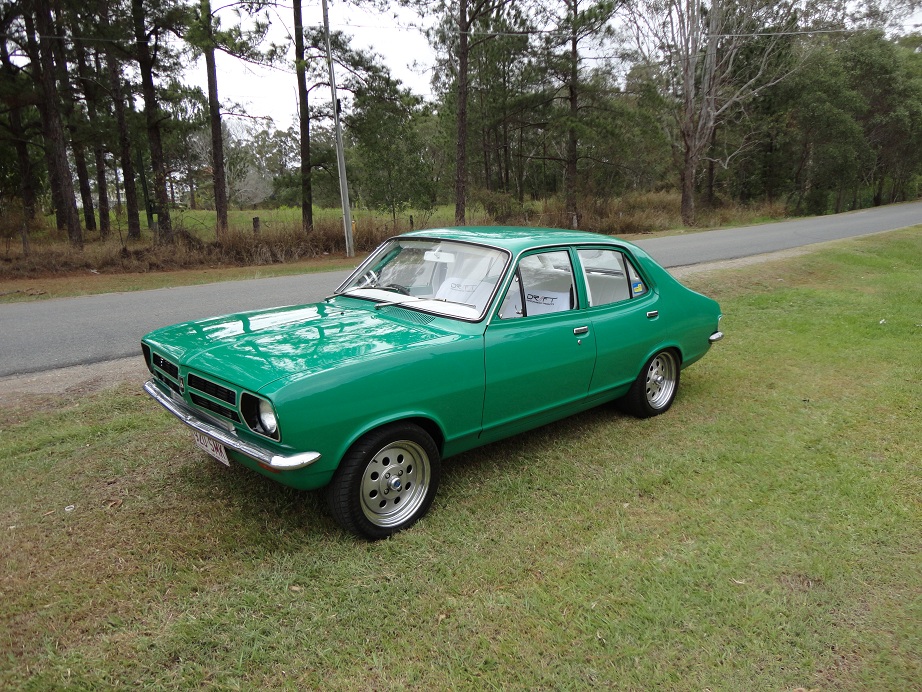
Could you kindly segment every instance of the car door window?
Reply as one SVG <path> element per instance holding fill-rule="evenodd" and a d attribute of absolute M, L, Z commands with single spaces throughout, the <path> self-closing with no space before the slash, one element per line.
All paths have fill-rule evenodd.
<path fill-rule="evenodd" d="M 594 248 L 578 249 L 578 255 L 582 266 L 590 307 L 609 304 L 617 302 L 642 295 L 647 291 L 646 285 L 625 255 L 617 250 Z"/>
<path fill-rule="evenodd" d="M 576 308 L 576 296 L 573 272 L 568 251 L 562 250 L 545 252 L 527 256 L 520 261 L 500 308 L 499 317 L 507 319 L 566 311 Z"/>

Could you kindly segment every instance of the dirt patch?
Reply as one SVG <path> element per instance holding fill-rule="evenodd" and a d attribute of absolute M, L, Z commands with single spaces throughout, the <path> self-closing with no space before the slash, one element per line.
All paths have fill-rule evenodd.
<path fill-rule="evenodd" d="M 19 406 L 31 402 L 35 405 L 40 405 L 41 400 L 53 395 L 82 395 L 113 387 L 125 382 L 136 382 L 139 386 L 150 376 L 139 353 L 138 356 L 93 364 L 73 366 L 24 375 L 14 375 L 0 378 L 0 407 Z"/>

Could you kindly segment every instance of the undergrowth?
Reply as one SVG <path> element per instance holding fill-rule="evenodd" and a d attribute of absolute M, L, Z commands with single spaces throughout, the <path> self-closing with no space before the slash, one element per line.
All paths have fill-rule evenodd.
<path fill-rule="evenodd" d="M 122 218 L 114 219 L 114 229 L 107 239 L 100 239 L 98 232 L 86 233 L 82 249 L 68 243 L 66 233 L 54 227 L 50 219 L 31 223 L 27 248 L 22 241 L 22 218 L 0 219 L 3 244 L 0 254 L 0 279 L 30 278 L 89 271 L 95 273 L 141 273 L 205 267 L 258 266 L 301 261 L 329 255 L 342 255 L 346 248 L 341 218 L 332 210 L 319 210 L 312 232 L 303 233 L 298 209 L 231 212 L 229 233 L 220 240 L 215 239 L 213 211 L 176 211 L 173 215 L 174 243 L 157 243 L 149 230 L 144 229 L 141 240 L 127 240 Z M 671 192 L 634 193 L 617 199 L 582 199 L 576 221 L 566 213 L 562 199 L 539 202 L 520 202 L 500 193 L 480 193 L 468 213 L 468 225 L 503 225 L 572 228 L 620 236 L 640 235 L 681 228 L 680 196 Z M 352 234 L 356 253 L 368 253 L 388 237 L 416 228 L 433 228 L 452 224 L 453 208 L 446 206 L 433 211 L 394 220 L 372 213 L 358 213 Z M 724 205 L 700 210 L 697 229 L 746 224 L 785 217 L 784 205 L 743 206 Z M 262 216 L 259 233 L 252 232 L 253 216 Z"/>

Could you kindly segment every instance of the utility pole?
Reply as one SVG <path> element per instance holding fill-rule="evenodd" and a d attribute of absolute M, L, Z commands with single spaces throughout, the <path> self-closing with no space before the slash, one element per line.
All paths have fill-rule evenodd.
<path fill-rule="evenodd" d="M 346 247 L 346 257 L 354 257 L 351 214 L 349 200 L 340 117 L 340 103 L 337 96 L 330 37 L 327 0 L 322 0 L 323 17 L 326 40 L 326 47 L 334 117 L 335 137 L 341 199 Z"/>

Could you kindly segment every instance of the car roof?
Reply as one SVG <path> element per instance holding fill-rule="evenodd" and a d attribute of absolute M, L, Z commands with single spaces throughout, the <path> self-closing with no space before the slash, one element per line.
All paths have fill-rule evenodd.
<path fill-rule="evenodd" d="M 486 244 L 508 250 L 514 254 L 536 247 L 560 244 L 605 244 L 622 247 L 627 246 L 634 248 L 633 244 L 605 235 L 588 232 L 549 228 L 506 226 L 489 226 L 471 227 L 447 227 L 413 231 L 399 236 L 406 237 L 437 238 Z"/>

